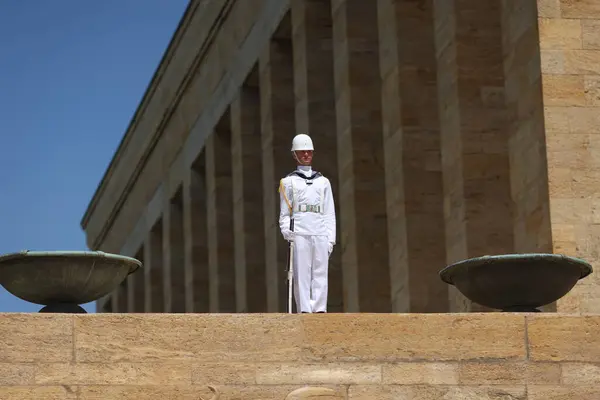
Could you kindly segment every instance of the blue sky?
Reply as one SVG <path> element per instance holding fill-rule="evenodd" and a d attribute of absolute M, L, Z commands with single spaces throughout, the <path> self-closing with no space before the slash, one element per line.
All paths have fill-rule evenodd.
<path fill-rule="evenodd" d="M 0 254 L 24 250 L 87 250 L 80 220 L 116 149 L 175 30 L 187 4 L 188 0 L 53 0 L 49 1 L 0 1 L 0 191 Z M 36 312 L 42 307 L 22 301 L 0 287 L 0 312 Z M 93 313 L 95 306 L 91 303 L 83 307 Z"/>

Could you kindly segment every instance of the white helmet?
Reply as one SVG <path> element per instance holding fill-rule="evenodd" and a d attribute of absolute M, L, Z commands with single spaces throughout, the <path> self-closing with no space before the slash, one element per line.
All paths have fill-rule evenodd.
<path fill-rule="evenodd" d="M 292 147 L 291 151 L 294 152 L 295 151 L 306 150 L 314 150 L 312 139 L 307 135 L 305 134 L 298 134 L 293 138 Z"/>

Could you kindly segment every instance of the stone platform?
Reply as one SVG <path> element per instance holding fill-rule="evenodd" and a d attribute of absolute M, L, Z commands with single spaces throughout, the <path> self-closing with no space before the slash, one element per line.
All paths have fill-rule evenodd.
<path fill-rule="evenodd" d="M 210 384 L 220 392 L 220 400 L 239 399 L 298 399 L 302 398 L 379 400 L 392 399 L 469 399 L 600 400 L 600 315 L 471 313 L 467 314 L 326 314 L 304 315 L 270 314 L 92 314 L 86 315 L 0 314 L 0 399 L 129 399 L 211 399 Z M 330 394 L 310 397 L 288 396 L 292 391 L 306 386 L 334 389 Z"/>

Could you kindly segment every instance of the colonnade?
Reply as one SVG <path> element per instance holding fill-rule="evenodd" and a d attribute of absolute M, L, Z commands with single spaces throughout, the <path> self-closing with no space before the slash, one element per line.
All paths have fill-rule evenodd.
<path fill-rule="evenodd" d="M 256 64 L 208 139 L 193 166 L 165 205 L 161 219 L 153 226 L 137 256 L 145 267 L 131 276 L 104 307 L 107 312 L 284 312 L 287 298 L 286 264 L 287 245 L 278 231 L 278 181 L 295 167 L 289 151 L 294 134 L 307 131 L 316 145 L 314 166 L 331 180 L 336 202 L 338 241 L 329 264 L 329 312 L 440 312 L 481 310 L 439 279 L 438 271 L 449 263 L 478 255 L 544 250 L 550 245 L 548 229 L 532 229 L 532 224 L 548 217 L 543 184 L 531 186 L 525 164 L 513 161 L 543 138 L 543 114 L 535 1 L 437 0 L 291 0 L 291 8 L 257 58 Z"/>

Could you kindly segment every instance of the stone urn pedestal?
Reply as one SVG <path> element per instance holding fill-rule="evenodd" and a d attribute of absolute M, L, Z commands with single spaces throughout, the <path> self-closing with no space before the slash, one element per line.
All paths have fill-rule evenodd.
<path fill-rule="evenodd" d="M 0 256 L 0 284 L 10 293 L 23 300 L 44 306 L 39 312 L 58 313 L 87 313 L 80 305 L 97 300 L 108 294 L 121 284 L 127 276 L 142 266 L 141 262 L 133 258 L 95 251 L 47 252 L 24 251 Z"/>
<path fill-rule="evenodd" d="M 464 260 L 448 266 L 440 271 L 440 276 L 443 281 L 454 286 L 468 299 L 483 306 L 509 312 L 540 312 L 539 307 L 546 305 L 558 300 L 569 292 L 579 280 L 584 278 L 591 274 L 593 270 L 590 264 L 580 259 L 556 254 L 511 254 L 505 255 L 486 256 Z"/>

